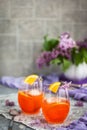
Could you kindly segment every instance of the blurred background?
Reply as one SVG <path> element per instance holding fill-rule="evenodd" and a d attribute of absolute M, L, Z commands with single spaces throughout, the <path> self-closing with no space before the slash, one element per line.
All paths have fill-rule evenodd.
<path fill-rule="evenodd" d="M 37 58 L 40 54 L 43 42 L 43 38 L 47 33 L 49 37 L 56 37 L 60 35 L 61 33 L 65 32 L 69 32 L 74 39 L 77 40 L 82 40 L 87 37 L 87 0 L 0 0 L 0 76 L 24 76 L 28 75 L 32 73 L 39 73 L 47 74 L 53 72 L 59 72 L 58 66 L 51 66 L 48 68 L 44 68 L 40 70 L 37 68 L 36 64 L 36 60 Z"/>

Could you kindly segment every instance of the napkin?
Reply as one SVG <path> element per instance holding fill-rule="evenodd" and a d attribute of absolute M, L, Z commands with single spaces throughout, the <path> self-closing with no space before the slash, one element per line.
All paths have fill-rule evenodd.
<path fill-rule="evenodd" d="M 67 126 L 65 130 L 87 130 L 87 113 L 85 113 L 82 117 L 77 120 L 73 122 L 68 126 Z M 60 130 L 61 130 L 61 129 L 60 128 Z"/>
<path fill-rule="evenodd" d="M 4 76 L 0 78 L 0 84 L 7 86 L 11 88 L 17 88 L 17 89 L 21 88 L 24 84 L 24 82 L 23 82 L 25 77 L 18 77 L 8 76 Z M 76 88 L 75 88 L 72 90 L 69 89 L 69 96 L 75 98 L 73 99 L 80 100 L 87 101 L 87 87 L 81 87 L 83 86 Z M 43 78 L 43 86 L 45 90 L 47 86 L 45 85 L 47 84 L 51 84 L 51 83 L 59 81 L 59 76 L 57 74 L 53 73 L 54 74 L 45 75 L 41 74 L 43 75 L 39 75 Z"/>
<path fill-rule="evenodd" d="M 8 76 L 4 76 L 0 78 L 0 84 L 5 85 L 3 86 L 7 86 L 11 88 L 18 88 L 16 89 L 22 88 L 20 87 L 24 85 L 23 79 L 24 81 L 24 77 L 16 77 Z"/>
<path fill-rule="evenodd" d="M 74 121 L 69 125 L 65 127 L 59 128 L 54 129 L 57 130 L 87 130 L 87 114 L 86 112 L 83 116 L 82 115 L 80 119 L 79 117 L 79 119 Z"/>
<path fill-rule="evenodd" d="M 26 77 L 18 77 L 8 76 L 4 76 L 0 78 L 0 84 L 7 86 L 11 88 L 19 88 L 17 89 L 21 88 L 22 85 L 23 87 L 24 83 L 24 78 Z M 51 83 L 59 81 L 59 78 L 57 74 L 43 75 L 41 73 L 40 77 L 41 76 L 43 80 L 43 84 L 44 86 L 48 84 L 52 84 Z"/>
<path fill-rule="evenodd" d="M 76 88 L 72 90 L 69 90 L 69 94 L 71 98 L 72 97 L 77 100 L 80 100 L 87 101 L 87 88 L 85 87 L 78 87 L 80 88 Z"/>

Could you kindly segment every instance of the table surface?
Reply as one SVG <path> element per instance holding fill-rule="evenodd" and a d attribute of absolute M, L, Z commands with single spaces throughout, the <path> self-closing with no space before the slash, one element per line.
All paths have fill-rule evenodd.
<path fill-rule="evenodd" d="M 0 95 L 6 94 L 10 94 L 13 93 L 14 90 L 14 93 L 18 93 L 16 92 L 19 90 L 10 88 L 0 85 Z M 1 115 L 0 116 L 0 130 L 8 130 L 8 128 L 9 120 L 5 118 Z M 14 121 L 13 129 L 11 130 L 33 130 L 31 129 L 26 126 L 22 124 L 16 123 Z"/>
<path fill-rule="evenodd" d="M 71 115 L 73 115 L 72 118 L 77 119 L 81 117 L 81 115 L 85 114 L 83 113 L 87 111 L 87 102 L 84 102 L 84 107 L 79 107 L 79 109 L 73 105 L 72 110 L 74 114 Z M 10 94 L 13 93 L 17 93 L 18 90 L 16 89 L 11 88 L 4 86 L 0 85 L 0 95 Z M 0 116 L 0 130 L 8 130 L 9 119 L 7 119 L 1 115 Z M 11 130 L 33 130 L 24 125 L 23 124 L 14 122 L 13 129 Z M 75 104 L 76 101 L 72 99 L 71 102 L 75 101 L 74 102 Z"/>

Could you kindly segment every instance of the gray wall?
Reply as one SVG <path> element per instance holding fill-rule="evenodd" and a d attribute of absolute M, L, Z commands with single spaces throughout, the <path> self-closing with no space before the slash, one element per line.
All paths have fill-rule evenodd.
<path fill-rule="evenodd" d="M 8 75 L 11 76 L 24 76 L 35 72 L 36 73 L 47 73 L 52 72 L 57 70 L 57 67 L 52 66 L 49 68 L 45 68 L 39 71 L 36 67 L 35 61 L 36 57 L 40 54 L 40 52 L 42 45 L 43 37 L 46 33 L 47 34 L 51 37 L 55 37 L 66 31 L 70 32 L 71 35 L 75 40 L 82 39 L 87 36 L 87 0 L 0 0 L 0 76 Z"/>

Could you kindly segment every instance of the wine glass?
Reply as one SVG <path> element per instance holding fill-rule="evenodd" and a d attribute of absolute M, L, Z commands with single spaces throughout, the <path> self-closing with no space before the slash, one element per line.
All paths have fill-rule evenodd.
<path fill-rule="evenodd" d="M 34 114 L 38 113 L 41 107 L 41 105 L 43 97 L 42 86 L 42 80 L 39 76 L 38 79 L 32 84 L 23 83 L 25 84 L 19 89 L 18 94 L 18 102 L 21 109 L 24 113 L 29 114 Z"/>
<path fill-rule="evenodd" d="M 44 98 L 42 102 L 42 110 L 45 120 L 50 124 L 55 125 L 59 124 L 57 125 L 61 124 L 60 125 L 64 122 L 67 117 L 69 113 L 70 107 L 70 102 L 68 93 L 68 89 L 66 88 L 71 84 L 67 83 L 61 83 L 60 87 L 59 87 L 57 92 L 56 93 L 49 90 L 49 88 L 50 84 L 44 91 L 45 91 L 44 94 Z"/>

